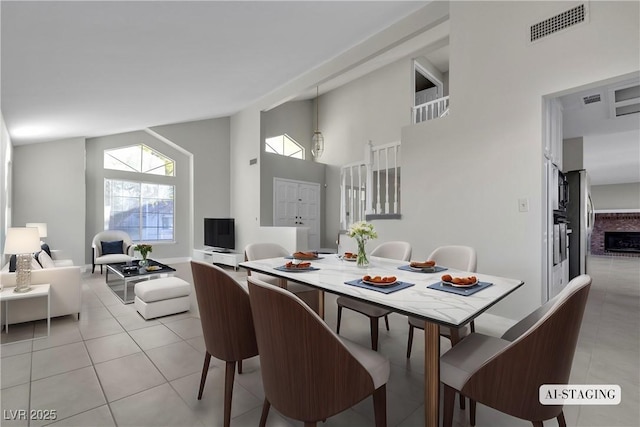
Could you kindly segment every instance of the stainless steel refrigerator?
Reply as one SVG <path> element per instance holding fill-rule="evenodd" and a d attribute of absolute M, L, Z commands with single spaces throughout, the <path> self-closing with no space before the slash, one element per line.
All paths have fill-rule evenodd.
<path fill-rule="evenodd" d="M 587 256 L 590 251 L 590 239 L 593 228 L 594 219 L 595 219 L 593 206 L 590 194 L 590 181 L 586 170 L 578 170 L 565 173 L 568 184 L 568 192 L 569 196 L 567 212 L 567 218 L 569 222 L 569 227 L 571 231 L 569 235 L 569 280 L 581 274 L 586 274 L 586 264 Z"/>

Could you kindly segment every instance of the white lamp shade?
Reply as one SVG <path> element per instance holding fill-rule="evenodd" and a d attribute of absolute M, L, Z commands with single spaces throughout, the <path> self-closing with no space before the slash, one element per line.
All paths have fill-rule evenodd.
<path fill-rule="evenodd" d="M 16 227 L 14 228 L 9 228 L 7 231 L 4 250 L 4 254 L 19 254 L 32 253 L 38 251 L 41 247 L 38 229 L 34 227 Z"/>
<path fill-rule="evenodd" d="M 28 223 L 27 222 L 26 227 L 34 227 L 38 228 L 39 236 L 41 238 L 46 238 L 47 236 L 47 223 Z"/>

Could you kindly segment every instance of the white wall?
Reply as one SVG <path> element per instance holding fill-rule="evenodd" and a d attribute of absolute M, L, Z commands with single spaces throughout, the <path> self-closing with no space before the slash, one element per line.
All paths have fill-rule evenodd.
<path fill-rule="evenodd" d="M 639 62 L 638 21 L 638 2 L 590 2 L 590 23 L 530 45 L 526 41 L 528 25 L 566 10 L 567 3 L 545 2 L 452 2 L 450 6 L 451 28 L 450 84 L 451 114 L 446 118 L 408 127 L 403 130 L 403 220 L 393 226 L 379 225 L 402 238 L 410 239 L 419 258 L 437 246 L 454 243 L 474 246 L 478 251 L 478 271 L 522 279 L 526 284 L 496 308 L 495 312 L 515 319 L 539 305 L 541 299 L 543 235 L 542 172 L 542 96 L 637 70 Z M 529 199 L 529 212 L 518 212 L 518 198 Z"/>
<path fill-rule="evenodd" d="M 239 251 L 248 244 L 253 242 L 257 235 L 260 224 L 260 170 L 261 166 L 260 157 L 260 110 L 256 108 L 249 108 L 238 113 L 231 117 L 230 128 L 231 152 L 231 216 L 235 218 L 236 228 L 236 247 Z M 258 159 L 257 163 L 250 166 L 250 159 Z"/>
<path fill-rule="evenodd" d="M 591 195 L 595 211 L 621 210 L 622 209 L 626 210 L 630 209 L 640 211 L 640 183 L 628 183 L 624 184 L 618 184 L 591 186 Z"/>
<path fill-rule="evenodd" d="M 13 176 L 13 191 L 12 226 L 21 227 L 30 222 L 47 222 L 48 236 L 45 240 L 52 249 L 61 250 L 65 257 L 73 260 L 75 265 L 84 265 L 85 233 L 85 141 L 82 137 L 58 141 L 18 146 L 14 147 Z"/>
<path fill-rule="evenodd" d="M 329 247 L 334 247 L 336 237 L 340 228 L 340 166 L 352 162 L 364 160 L 366 143 L 371 140 L 374 146 L 401 140 L 401 129 L 411 123 L 411 108 L 413 104 L 413 64 L 411 58 L 406 58 L 369 74 L 364 77 L 338 88 L 320 97 L 320 121 L 325 139 L 325 152 L 321 160 L 328 164 L 327 173 L 325 233 L 324 240 Z"/>

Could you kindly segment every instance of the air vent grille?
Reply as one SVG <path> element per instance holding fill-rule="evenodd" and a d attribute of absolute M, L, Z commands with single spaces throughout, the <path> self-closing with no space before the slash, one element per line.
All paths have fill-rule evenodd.
<path fill-rule="evenodd" d="M 596 95 L 591 95 L 583 97 L 583 103 L 586 105 L 599 102 L 601 101 L 601 95 L 599 94 L 594 94 Z"/>
<path fill-rule="evenodd" d="M 587 12 L 584 4 L 580 4 L 580 5 L 540 22 L 535 24 L 530 27 L 530 41 L 533 42 L 549 35 L 565 29 L 585 21 Z"/>

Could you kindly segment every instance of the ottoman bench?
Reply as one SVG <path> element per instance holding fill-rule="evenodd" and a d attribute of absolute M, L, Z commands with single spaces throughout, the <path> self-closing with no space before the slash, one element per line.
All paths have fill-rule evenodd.
<path fill-rule="evenodd" d="M 135 296 L 134 304 L 137 311 L 146 319 L 151 319 L 190 310 L 190 300 L 191 284 L 177 277 L 165 277 L 143 281 L 136 283 L 134 288 Z"/>

